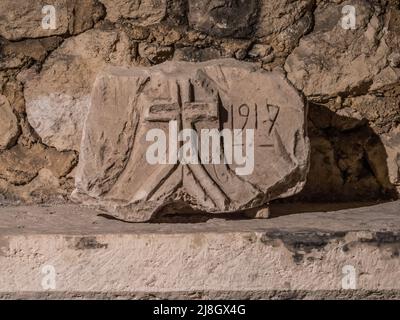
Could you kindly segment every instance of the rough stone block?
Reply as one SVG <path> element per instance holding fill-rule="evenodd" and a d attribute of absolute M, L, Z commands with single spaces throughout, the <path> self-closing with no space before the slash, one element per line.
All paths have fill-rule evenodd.
<path fill-rule="evenodd" d="M 80 1 L 78 0 L 55 0 L 51 1 L 37 0 L 26 1 L 24 0 L 1 0 L 2 11 L 0 17 L 0 36 L 10 40 L 18 40 L 26 38 L 38 38 L 56 35 L 62 35 L 68 33 L 73 34 L 77 34 L 86 30 L 92 27 L 94 23 L 98 21 L 104 13 L 103 7 L 98 5 L 97 1 L 91 0 Z"/>
<path fill-rule="evenodd" d="M 18 40 L 22 38 L 32 38 L 49 36 L 54 35 L 60 35 L 66 33 L 68 29 L 69 18 L 66 0 L 56 0 L 52 4 L 56 10 L 56 29 L 46 29 L 42 28 L 42 21 L 45 16 L 42 12 L 43 7 L 47 4 L 47 1 L 36 1 L 14 0 L 4 0 L 2 3 L 2 11 L 0 21 L 0 35 L 9 40 Z"/>
<path fill-rule="evenodd" d="M 5 149 L 14 143 L 15 143 L 18 136 L 20 132 L 18 125 L 18 121 L 6 97 L 0 94 L 0 150 Z"/>
<path fill-rule="evenodd" d="M 309 144 L 305 129 L 305 106 L 302 98 L 281 73 L 264 71 L 255 65 L 227 59 L 202 63 L 170 62 L 150 68 L 111 68 L 98 76 L 93 89 L 91 104 L 84 130 L 73 198 L 83 203 L 99 207 L 119 218 L 132 221 L 146 221 L 162 211 L 182 212 L 189 209 L 215 213 L 241 211 L 262 206 L 271 200 L 292 195 L 300 191 L 303 187 L 308 169 Z M 203 133 L 214 131 L 218 135 L 203 137 Z M 157 161 L 149 160 L 149 155 L 157 154 Z M 149 136 L 149 132 L 161 134 L 165 137 Z"/>
<path fill-rule="evenodd" d="M 207 1 L 189 0 L 189 12 L 188 17 L 190 25 L 197 30 L 213 35 L 221 37 L 243 37 L 248 36 L 257 17 L 258 1 L 256 0 L 241 0 L 237 1 L 227 0 L 217 0 Z"/>
<path fill-rule="evenodd" d="M 347 1 L 343 3 L 327 3 L 317 8 L 314 13 L 315 17 L 315 23 L 314 32 L 302 38 L 298 46 L 289 56 L 285 65 L 289 80 L 310 99 L 316 101 L 343 95 L 345 92 L 355 96 L 380 89 L 398 83 L 400 78 L 400 70 L 390 66 L 391 51 L 399 51 L 390 47 L 392 43 L 397 43 L 398 32 L 381 32 L 387 22 L 382 19 L 373 4 L 368 2 L 358 0 L 353 2 Z M 356 29 L 350 32 L 341 26 L 342 7 L 347 4 L 354 5 L 357 13 L 357 20 Z"/>
<path fill-rule="evenodd" d="M 125 34 L 114 31 L 90 30 L 76 37 L 67 39 L 59 48 L 50 54 L 43 66 L 39 74 L 33 69 L 22 78 L 25 83 L 24 92 L 27 116 L 30 123 L 45 144 L 61 151 L 70 150 L 79 151 L 83 124 L 89 105 L 91 87 L 96 77 L 96 73 L 108 64 L 127 66 L 131 63 L 129 40 Z"/>
<path fill-rule="evenodd" d="M 144 26 L 154 24 L 159 22 L 165 17 L 167 10 L 167 0 L 100 0 L 105 5 L 107 12 L 106 18 L 112 22 L 116 22 L 120 18 L 125 18 L 132 19 L 136 24 Z"/>

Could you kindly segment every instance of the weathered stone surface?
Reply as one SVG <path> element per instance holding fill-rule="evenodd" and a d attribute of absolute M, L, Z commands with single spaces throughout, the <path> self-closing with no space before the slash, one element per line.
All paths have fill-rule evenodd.
<path fill-rule="evenodd" d="M 35 38 L 66 34 L 68 32 L 71 34 L 77 34 L 86 30 L 92 27 L 94 23 L 98 21 L 104 13 L 102 8 L 96 1 L 92 0 L 79 1 L 77 0 L 55 0 L 50 2 L 42 0 L 27 1 L 22 0 L 2 0 L 2 12 L 0 20 L 0 35 L 9 40 L 19 40 L 25 38 Z M 47 5 L 51 5 L 55 7 L 56 29 L 46 29 L 42 27 L 42 21 L 48 12 L 43 13 L 42 10 Z"/>
<path fill-rule="evenodd" d="M 49 51 L 56 49 L 60 45 L 63 40 L 62 37 L 54 36 L 56 37 L 49 37 L 41 39 L 30 39 L 18 41 L 19 42 L 4 41 L 0 38 L 0 43 L 2 55 L 2 59 L 0 59 L 0 70 L 20 68 L 31 63 L 34 61 L 42 62 L 47 56 Z"/>
<path fill-rule="evenodd" d="M 35 206 L 0 207 L 0 298 L 120 298 L 152 299 L 157 298 L 218 299 L 359 298 L 400 298 L 400 260 L 398 256 L 400 248 L 400 205 L 398 201 L 384 204 L 353 209 L 333 205 L 326 207 L 307 206 L 302 204 L 272 206 L 272 215 L 291 214 L 267 220 L 234 220 L 214 219 L 197 223 L 130 224 L 102 217 L 95 211 L 71 205 L 33 207 Z M 343 286 L 345 276 L 349 274 L 349 266 L 354 268 L 355 291 Z M 49 270 L 55 271 L 55 288 L 50 288 L 42 285 Z"/>
<path fill-rule="evenodd" d="M 276 61 L 278 66 L 294 48 L 297 47 L 299 40 L 307 33 L 312 30 L 314 21 L 313 12 L 315 4 L 315 0 L 299 0 L 297 1 L 259 1 L 260 7 L 256 25 L 254 29 L 256 37 L 271 46 L 273 50 L 274 57 L 281 58 Z"/>
<path fill-rule="evenodd" d="M 205 48 L 203 49 L 199 48 L 185 47 L 187 48 L 182 48 L 175 50 L 174 56 L 174 60 L 180 61 L 197 62 L 202 62 L 221 58 L 221 54 L 219 50 L 211 48 Z"/>
<path fill-rule="evenodd" d="M 381 8 L 374 7 L 373 3 L 362 1 L 346 1 L 340 4 L 330 3 L 322 4 L 315 10 L 315 26 L 312 33 L 302 38 L 299 45 L 287 59 L 285 66 L 289 78 L 297 88 L 301 90 L 311 99 L 318 101 L 340 95 L 344 96 L 365 94 L 370 90 L 376 90 L 399 82 L 400 76 L 400 70 L 395 70 L 390 64 L 390 59 L 393 50 L 390 46 L 389 38 L 393 36 L 385 27 L 385 23 L 390 20 L 388 12 L 383 20 Z M 346 30 L 341 26 L 342 8 L 345 4 L 355 5 L 357 15 L 357 24 L 355 30 Z"/>
<path fill-rule="evenodd" d="M 6 180 L 0 179 L 0 198 L 7 204 L 17 204 L 24 203 L 28 204 L 49 203 L 55 204 L 56 203 L 66 203 L 68 196 L 68 191 L 71 190 L 72 182 L 64 178 L 59 178 L 50 170 L 46 168 L 43 168 L 38 171 L 36 176 L 32 180 L 25 184 L 21 185 L 9 183 Z"/>
<path fill-rule="evenodd" d="M 400 132 L 399 128 L 398 128 L 387 134 L 382 135 L 382 141 L 385 147 L 386 155 L 386 161 L 388 170 L 388 174 L 390 181 L 397 189 L 400 194 Z"/>
<path fill-rule="evenodd" d="M 79 0 L 67 0 L 70 15 L 69 28 L 69 33 L 73 35 L 79 34 L 91 28 L 100 20 L 104 17 L 106 12 L 104 6 L 100 4 L 99 0 L 87 0 L 83 1 Z"/>
<path fill-rule="evenodd" d="M 378 96 L 373 94 L 369 94 L 355 97 L 351 97 L 345 100 L 343 104 L 349 111 L 349 117 L 366 119 L 378 134 L 383 134 L 388 133 L 393 129 L 395 129 L 396 125 L 400 120 L 399 108 L 400 104 L 400 92 L 399 95 L 387 96 Z"/>
<path fill-rule="evenodd" d="M 168 46 L 160 46 L 152 44 L 142 43 L 141 43 L 138 48 L 138 52 L 140 56 L 145 58 L 146 59 L 152 64 L 158 64 L 163 62 L 172 57 L 174 51 L 172 47 Z"/>
<path fill-rule="evenodd" d="M 173 1 L 167 1 L 167 12 L 165 21 L 169 24 L 178 25 L 182 25 L 187 23 L 187 0 L 175 0 Z"/>
<path fill-rule="evenodd" d="M 79 150 L 83 122 L 86 115 L 89 103 L 90 91 L 97 72 L 107 64 L 124 65 L 130 65 L 131 61 L 130 52 L 130 44 L 125 34 L 113 31 L 90 30 L 74 38 L 66 40 L 61 47 L 52 53 L 39 74 L 33 71 L 26 76 L 24 93 L 26 102 L 26 110 L 29 122 L 39 135 L 45 144 L 55 147 L 59 150 Z"/>
<path fill-rule="evenodd" d="M 167 0 L 99 0 L 105 5 L 107 12 L 106 18 L 111 21 L 114 22 L 121 18 L 128 18 L 133 20 L 136 24 L 144 26 L 154 24 L 159 22 L 165 17 L 167 10 Z"/>
<path fill-rule="evenodd" d="M 0 150 L 4 150 L 14 143 L 18 137 L 19 133 L 18 121 L 6 97 L 0 94 Z"/>
<path fill-rule="evenodd" d="M 78 160 L 78 155 L 74 152 L 58 152 L 53 148 L 47 148 L 42 145 L 38 144 L 28 147 L 19 144 L 10 149 L 3 151 L 0 155 L 0 192 L 6 200 L 13 201 L 37 202 L 52 201 L 60 196 L 68 197 L 66 175 L 75 167 Z"/>
<path fill-rule="evenodd" d="M 170 62 L 156 67 L 128 69 L 114 68 L 98 76 L 93 90 L 90 110 L 87 117 L 80 153 L 80 161 L 77 173 L 74 198 L 84 203 L 100 206 L 121 219 L 135 221 L 147 221 L 164 208 L 174 207 L 176 211 L 183 211 L 179 207 L 211 212 L 230 212 L 262 206 L 270 200 L 295 194 L 302 189 L 308 169 L 309 145 L 305 130 L 305 108 L 303 100 L 282 74 L 276 72 L 268 73 L 254 65 L 233 60 L 217 60 L 206 63 L 182 63 Z M 147 141 L 146 136 L 150 129 L 161 129 L 167 135 L 172 134 L 168 140 L 170 145 L 174 142 L 169 121 L 176 121 L 180 129 L 196 129 L 199 135 L 202 129 L 222 129 L 254 130 L 254 140 L 249 147 L 246 142 L 234 142 L 235 146 L 246 144 L 242 151 L 254 159 L 253 168 L 241 174 L 244 166 L 235 161 L 231 164 L 209 164 L 199 160 L 200 164 L 186 164 L 169 162 L 165 164 L 149 164 L 147 152 L 152 143 Z M 217 140 L 223 151 L 217 156 L 228 157 L 229 143 Z M 194 158 L 199 159 L 201 150 L 200 146 Z M 174 151 L 168 146 L 169 158 Z M 253 158 L 250 149 L 254 150 Z"/>
<path fill-rule="evenodd" d="M 42 12 L 43 7 L 48 4 L 48 1 L 2 0 L 2 12 L 0 22 L 0 35 L 5 38 L 11 40 L 18 40 L 22 38 L 33 38 L 65 34 L 68 30 L 69 18 L 67 6 L 67 1 L 63 0 L 55 0 L 52 4 L 56 9 L 56 29 L 42 29 L 42 20 L 45 16 Z"/>
<path fill-rule="evenodd" d="M 223 37 L 233 36 L 231 37 L 244 37 L 249 35 L 256 20 L 258 5 L 258 0 L 240 0 L 236 1 L 226 0 L 215 0 L 207 1 L 189 0 L 189 12 L 188 17 L 190 25 L 197 30 L 216 36 Z"/>
<path fill-rule="evenodd" d="M 19 145 L 18 145 L 11 149 L 1 153 L 0 158 L 1 162 L 0 169 L 0 177 L 15 185 L 21 185 L 26 184 L 33 180 L 41 169 L 48 169 L 52 171 L 54 175 L 59 178 L 65 176 L 73 166 L 76 161 L 76 155 L 72 152 L 59 153 L 54 149 L 47 149 L 38 144 L 30 148 L 25 148 Z M 17 163 L 13 159 L 20 159 Z"/>
<path fill-rule="evenodd" d="M 255 31 L 258 37 L 266 37 L 283 31 L 289 29 L 294 29 L 298 22 L 300 20 L 304 17 L 308 17 L 309 13 L 312 13 L 313 7 L 316 1 L 310 0 L 302 0 L 286 2 L 278 1 L 266 1 L 260 0 L 259 5 L 260 9 L 258 15 L 257 27 Z"/>

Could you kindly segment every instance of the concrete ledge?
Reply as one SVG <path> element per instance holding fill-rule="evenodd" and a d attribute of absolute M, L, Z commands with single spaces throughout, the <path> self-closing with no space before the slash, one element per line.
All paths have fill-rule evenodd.
<path fill-rule="evenodd" d="M 264 220 L 213 219 L 197 223 L 158 223 L 132 224 L 106 218 L 93 210 L 72 205 L 40 207 L 0 207 L 0 297 L 5 298 L 155 298 L 235 298 L 239 299 L 282 298 L 400 298 L 400 201 L 370 206 L 326 212 L 293 213 L 307 210 L 306 205 L 277 205 L 272 211 L 275 218 Z M 355 290 L 344 290 L 350 285 L 355 278 Z"/>

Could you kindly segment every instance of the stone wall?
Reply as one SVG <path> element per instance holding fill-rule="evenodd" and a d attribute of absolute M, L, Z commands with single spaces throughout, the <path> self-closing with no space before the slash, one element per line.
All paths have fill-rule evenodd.
<path fill-rule="evenodd" d="M 400 181 L 400 0 L 355 0 L 349 1 L 293 0 L 141 0 L 23 0 L 2 0 L 2 12 L 0 16 L 0 201 L 5 202 L 44 202 L 67 201 L 74 184 L 75 169 L 78 162 L 82 128 L 95 75 L 106 65 L 133 66 L 151 66 L 168 60 L 201 61 L 228 57 L 257 63 L 266 70 L 280 69 L 309 102 L 308 126 L 312 149 L 311 168 L 305 190 L 296 198 L 310 201 L 377 199 L 396 197 Z M 356 24 L 354 29 L 343 28 L 343 8 L 346 4 L 355 7 Z M 42 28 L 43 19 L 50 11 L 42 11 L 45 5 L 53 5 L 57 28 Z"/>

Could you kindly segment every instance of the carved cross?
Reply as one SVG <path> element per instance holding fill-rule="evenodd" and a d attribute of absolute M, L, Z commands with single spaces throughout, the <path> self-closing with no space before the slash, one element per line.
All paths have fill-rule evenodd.
<path fill-rule="evenodd" d="M 176 120 L 178 123 L 178 130 L 187 129 L 193 129 L 195 123 L 203 121 L 214 121 L 218 120 L 218 92 L 210 81 L 212 80 L 204 78 L 205 74 L 196 77 L 196 83 L 205 89 L 207 93 L 212 94 L 212 102 L 206 102 L 196 101 L 195 88 L 190 80 L 180 83 L 176 82 L 172 87 L 176 89 L 176 101 L 171 103 L 158 102 L 152 105 L 145 111 L 145 120 L 149 122 L 168 122 Z M 205 192 L 211 199 L 213 203 L 223 210 L 228 202 L 230 201 L 228 197 L 210 176 L 201 163 L 199 155 L 197 154 L 199 164 L 184 164 L 193 175 Z M 162 178 L 170 176 L 173 171 L 177 170 L 182 165 L 178 164 L 177 166 L 169 167 L 165 169 Z M 151 189 L 155 189 L 160 186 L 155 180 Z M 157 190 L 153 190 L 148 194 L 153 194 Z M 156 173 L 159 177 L 159 172 Z M 148 178 L 152 181 L 151 177 Z"/>

